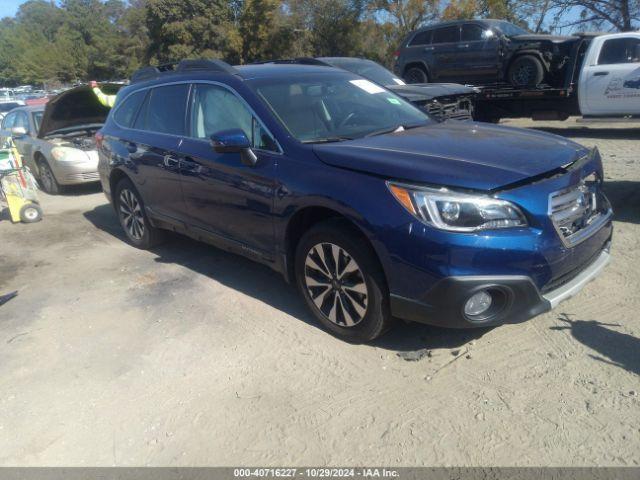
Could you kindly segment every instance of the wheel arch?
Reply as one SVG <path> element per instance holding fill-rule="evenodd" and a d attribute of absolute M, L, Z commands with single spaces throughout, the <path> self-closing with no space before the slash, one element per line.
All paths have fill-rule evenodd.
<path fill-rule="evenodd" d="M 110 173 L 109 178 L 109 186 L 111 198 L 111 202 L 115 207 L 115 189 L 118 183 L 124 178 L 128 179 L 133 182 L 129 175 L 125 173 L 122 169 L 118 168 L 114 168 Z"/>
<path fill-rule="evenodd" d="M 317 224 L 327 221 L 333 221 L 341 223 L 353 233 L 359 237 L 366 243 L 373 253 L 387 281 L 387 276 L 379 253 L 361 225 L 347 214 L 333 208 L 324 206 L 305 206 L 296 211 L 291 217 L 286 226 L 284 238 L 284 251 L 286 259 L 285 278 L 291 282 L 295 277 L 295 253 L 298 245 L 304 233 Z"/>
<path fill-rule="evenodd" d="M 532 56 L 538 59 L 541 63 L 543 67 L 545 75 L 549 73 L 550 69 L 550 63 L 546 60 L 541 52 L 537 50 L 519 50 L 513 53 L 513 54 L 507 63 L 503 73 L 507 78 L 509 70 L 514 62 L 519 58 L 526 56 Z"/>

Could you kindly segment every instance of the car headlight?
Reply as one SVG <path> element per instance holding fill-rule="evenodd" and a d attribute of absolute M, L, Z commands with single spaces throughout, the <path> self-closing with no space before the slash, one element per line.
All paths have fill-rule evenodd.
<path fill-rule="evenodd" d="M 51 153 L 52 157 L 57 161 L 79 161 L 86 160 L 86 157 L 83 151 L 74 148 L 59 146 L 52 148 Z"/>
<path fill-rule="evenodd" d="M 520 227 L 527 226 L 526 218 L 518 207 L 510 202 L 485 195 L 475 195 L 450 191 L 444 188 L 440 189 L 410 186 L 388 182 L 388 187 L 396 199 L 413 215 L 420 220 L 442 230 L 462 232 L 471 232 L 483 230 Z"/>

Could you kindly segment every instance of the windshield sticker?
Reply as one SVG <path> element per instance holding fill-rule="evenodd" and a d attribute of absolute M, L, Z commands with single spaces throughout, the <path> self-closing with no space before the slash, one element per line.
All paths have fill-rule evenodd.
<path fill-rule="evenodd" d="M 393 80 L 396 84 L 401 85 L 406 85 L 406 83 L 402 80 L 398 78 L 393 78 Z"/>
<path fill-rule="evenodd" d="M 352 80 L 349 82 L 360 88 L 368 93 L 373 94 L 381 93 L 386 91 L 381 87 L 368 80 L 362 79 Z"/>
<path fill-rule="evenodd" d="M 388 97 L 387 99 L 389 103 L 396 105 L 401 105 L 401 102 L 397 99 L 392 97 Z"/>

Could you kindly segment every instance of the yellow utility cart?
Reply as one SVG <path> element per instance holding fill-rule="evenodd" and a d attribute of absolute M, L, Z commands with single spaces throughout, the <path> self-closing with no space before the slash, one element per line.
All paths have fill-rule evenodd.
<path fill-rule="evenodd" d="M 0 198 L 4 198 L 7 204 L 12 222 L 34 223 L 42 220 L 42 210 L 39 204 L 36 184 L 28 168 L 24 166 L 11 136 L 7 136 L 3 146 L 7 148 L 0 149 Z"/>

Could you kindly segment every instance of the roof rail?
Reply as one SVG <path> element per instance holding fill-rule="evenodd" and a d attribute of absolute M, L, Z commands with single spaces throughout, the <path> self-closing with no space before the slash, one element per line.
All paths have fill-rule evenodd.
<path fill-rule="evenodd" d="M 200 71 L 208 71 L 231 74 L 236 74 L 240 73 L 235 68 L 223 61 L 216 59 L 191 59 L 178 62 L 167 63 L 156 66 L 143 67 L 132 74 L 130 82 L 134 83 L 155 78 L 164 73 L 175 72 Z"/>
<path fill-rule="evenodd" d="M 326 66 L 330 66 L 325 62 L 321 60 L 311 57 L 294 57 L 296 58 L 275 59 L 263 61 L 253 62 L 253 64 L 294 64 L 309 65 Z"/>

